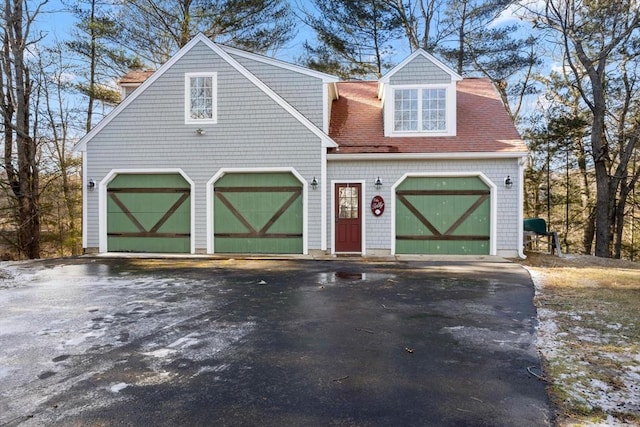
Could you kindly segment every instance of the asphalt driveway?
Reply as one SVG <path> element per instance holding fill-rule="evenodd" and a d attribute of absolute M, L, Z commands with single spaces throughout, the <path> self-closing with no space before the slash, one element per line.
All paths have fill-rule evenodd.
<path fill-rule="evenodd" d="M 540 362 L 534 345 L 535 315 L 532 280 L 522 267 L 495 259 L 480 261 L 400 262 L 245 260 L 150 260 L 77 258 L 64 260 L 0 264 L 0 424 L 32 426 L 50 425 L 259 426 L 551 426 L 553 412 L 545 392 L 545 384 L 528 372 L 539 372 Z"/>

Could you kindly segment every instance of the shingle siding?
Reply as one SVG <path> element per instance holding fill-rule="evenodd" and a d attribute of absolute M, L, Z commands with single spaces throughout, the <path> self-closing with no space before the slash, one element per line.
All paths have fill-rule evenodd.
<path fill-rule="evenodd" d="M 222 168 L 277 168 L 292 167 L 307 180 L 320 175 L 321 165 L 320 139 L 205 45 L 200 43 L 187 53 L 132 102 L 88 143 L 86 176 L 99 182 L 113 169 L 160 169 L 181 168 L 195 184 L 195 244 L 197 252 L 206 249 L 206 182 Z M 213 125 L 184 124 L 184 73 L 217 71 L 217 114 L 218 123 Z M 99 247 L 98 212 L 98 190 L 87 193 L 87 247 Z M 309 248 L 320 248 L 320 194 L 309 192 Z M 204 128 L 207 134 L 200 136 L 194 133 L 197 128 Z"/>
<path fill-rule="evenodd" d="M 497 211 L 496 249 L 498 254 L 509 253 L 515 256 L 518 245 L 518 232 L 520 225 L 518 221 L 518 193 L 516 184 L 508 190 L 504 185 L 504 180 L 508 174 L 515 180 L 518 175 L 518 159 L 493 159 L 489 160 L 405 160 L 391 161 L 373 160 L 365 161 L 328 161 L 328 181 L 366 180 L 364 191 L 363 209 L 366 226 L 366 250 L 387 250 L 391 249 L 392 211 L 392 186 L 400 180 L 404 174 L 423 173 L 441 173 L 445 174 L 481 172 L 496 185 Z M 378 218 L 370 212 L 370 202 L 374 195 L 382 195 L 386 205 L 384 214 Z M 375 189 L 374 183 L 378 175 L 384 185 L 379 191 Z M 327 234 L 331 239 L 331 226 L 329 222 Z M 333 218 L 328 206 L 328 218 Z M 334 242 L 329 241 L 327 246 L 332 247 Z"/>
<path fill-rule="evenodd" d="M 390 77 L 390 85 L 403 85 L 426 84 L 446 84 L 451 83 L 451 75 L 440 68 L 423 56 L 419 55 Z"/>
<path fill-rule="evenodd" d="M 323 91 L 326 90 L 321 79 L 298 73 L 279 67 L 261 62 L 256 61 L 236 55 L 232 55 L 236 60 L 267 85 L 279 95 L 314 123 L 317 127 L 322 128 L 323 124 Z"/>
<path fill-rule="evenodd" d="M 521 209 L 517 181 L 511 190 L 504 187 L 504 180 L 508 174 L 516 181 L 519 175 L 518 158 L 468 160 L 334 160 L 328 160 L 326 180 L 322 175 L 323 147 L 318 133 L 309 129 L 220 56 L 202 40 L 195 40 L 190 49 L 140 92 L 136 91 L 119 112 L 86 143 L 86 177 L 99 183 L 115 169 L 153 172 L 179 169 L 194 183 L 192 197 L 194 204 L 194 238 L 196 253 L 207 249 L 207 183 L 222 169 L 239 168 L 256 170 L 292 168 L 308 183 L 316 176 L 327 189 L 326 211 L 322 212 L 321 190 L 308 190 L 307 240 L 310 251 L 333 247 L 331 200 L 331 182 L 364 182 L 363 212 L 365 216 L 366 252 L 391 250 L 393 197 L 392 187 L 403 175 L 427 173 L 458 174 L 481 172 L 496 186 L 495 198 L 497 205 L 495 250 L 499 254 L 517 255 L 520 224 L 517 218 Z M 231 51 L 230 56 L 318 127 L 322 129 L 329 107 L 323 105 L 325 86 L 321 79 L 258 59 L 254 60 Z M 185 72 L 215 72 L 217 77 L 217 124 L 185 124 Z M 390 76 L 390 85 L 401 85 L 450 83 L 452 76 L 421 54 Z M 382 128 L 382 114 L 378 111 L 371 115 L 378 125 L 381 142 L 365 138 L 371 153 L 430 153 L 425 147 L 413 144 L 417 140 L 409 138 L 384 139 Z M 87 248 L 99 248 L 99 191 L 86 191 L 87 204 L 86 221 Z M 477 151 L 478 133 L 475 127 L 472 136 L 439 139 L 449 152 Z M 362 122 L 340 141 L 339 153 L 347 154 L 362 131 Z M 368 208 L 374 195 L 385 197 L 386 208 L 383 216 L 375 217 Z M 428 139 L 430 149 L 443 152 L 433 139 Z M 377 102 L 377 86 L 374 90 L 366 103 Z M 375 189 L 374 182 L 378 176 L 384 183 L 380 190 Z M 322 214 L 326 215 L 326 230 L 321 230 Z M 499 150 L 489 147 L 483 156 Z M 198 127 L 206 131 L 202 136 L 195 133 Z M 504 141 L 499 135 L 490 130 L 492 137 Z M 488 98 L 484 97 L 482 106 L 487 106 Z M 346 109 L 353 115 L 357 109 Z M 516 134 L 512 139 L 520 141 Z"/>

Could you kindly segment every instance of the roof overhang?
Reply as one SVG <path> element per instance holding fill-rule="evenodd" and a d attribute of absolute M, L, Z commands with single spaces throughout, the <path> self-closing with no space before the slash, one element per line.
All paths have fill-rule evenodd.
<path fill-rule="evenodd" d="M 332 153 L 327 155 L 327 161 L 365 161 L 388 160 L 465 160 L 508 159 L 519 159 L 528 157 L 528 152 L 517 152 L 453 152 L 431 153 L 356 153 L 340 154 Z"/>

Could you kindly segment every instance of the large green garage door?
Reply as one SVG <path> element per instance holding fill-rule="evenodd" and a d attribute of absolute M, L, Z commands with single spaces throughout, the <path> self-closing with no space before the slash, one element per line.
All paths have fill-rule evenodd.
<path fill-rule="evenodd" d="M 302 184 L 290 173 L 227 173 L 214 184 L 214 244 L 216 253 L 257 253 L 284 254 L 303 253 L 303 217 Z"/>
<path fill-rule="evenodd" d="M 489 254 L 490 248 L 490 189 L 479 177 L 409 177 L 396 188 L 396 253 L 405 254 Z"/>
<path fill-rule="evenodd" d="M 190 186 L 180 174 L 122 174 L 116 176 L 109 184 L 107 190 L 107 242 L 109 252 L 153 252 L 190 253 Z"/>

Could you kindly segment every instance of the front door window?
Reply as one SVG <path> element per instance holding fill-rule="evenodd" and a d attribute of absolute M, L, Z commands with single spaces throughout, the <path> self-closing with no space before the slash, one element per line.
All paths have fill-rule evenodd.
<path fill-rule="evenodd" d="M 359 202 L 358 187 L 339 187 L 339 212 L 338 216 L 342 219 L 357 219 L 359 211 Z"/>

